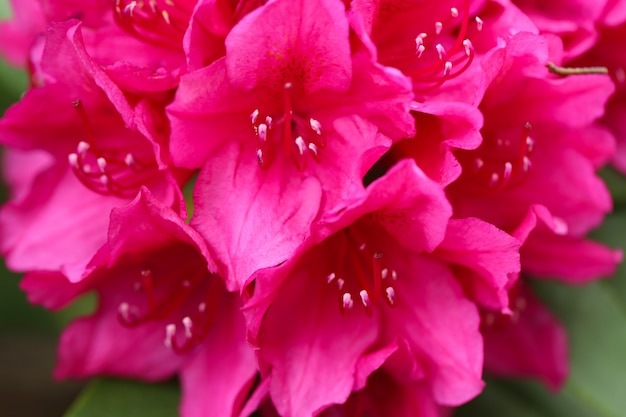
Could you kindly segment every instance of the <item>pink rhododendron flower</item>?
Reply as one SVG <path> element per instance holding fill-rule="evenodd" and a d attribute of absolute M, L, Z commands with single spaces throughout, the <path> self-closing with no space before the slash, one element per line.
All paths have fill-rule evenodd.
<path fill-rule="evenodd" d="M 562 386 L 568 371 L 566 335 L 560 324 L 533 295 L 527 276 L 545 276 L 579 284 L 612 273 L 622 254 L 585 237 L 611 209 L 610 194 L 595 172 L 612 159 L 621 168 L 622 155 L 614 156 L 626 136 L 622 115 L 624 61 L 617 48 L 626 17 L 624 0 L 566 1 L 545 5 L 528 0 L 446 0 L 437 2 L 384 0 L 26 0 L 14 3 L 15 19 L 0 24 L 0 52 L 30 73 L 30 88 L 0 121 L 0 143 L 5 145 L 3 173 L 10 190 L 10 201 L 0 209 L 0 247 L 10 268 L 27 272 L 21 284 L 31 302 L 57 310 L 89 291 L 98 294 L 97 311 L 73 321 L 62 335 L 55 375 L 60 378 L 112 375 L 154 381 L 178 375 L 182 385 L 181 416 L 398 416 L 445 417 L 481 392 L 483 369 L 498 375 L 539 378 L 551 388 Z M 194 201 L 189 220 L 183 196 Z M 598 65 L 607 65 L 615 85 Z"/>
<path fill-rule="evenodd" d="M 361 389 L 367 376 L 378 367 L 371 367 L 371 356 L 384 355 L 393 344 L 402 344 L 402 369 L 415 384 L 423 384 L 435 403 L 457 406 L 478 394 L 482 388 L 481 376 L 482 346 L 477 309 L 465 295 L 459 282 L 445 260 L 455 257 L 478 276 L 491 275 L 502 281 L 519 271 L 518 259 L 505 253 L 516 254 L 516 240 L 497 230 L 483 229 L 481 235 L 502 243 L 508 248 L 490 260 L 477 260 L 470 245 L 464 255 L 458 247 L 447 245 L 447 256 L 429 255 L 443 240 L 451 211 L 439 185 L 429 180 L 409 159 L 399 163 L 345 208 L 329 214 L 314 225 L 311 239 L 305 243 L 299 254 L 281 267 L 262 270 L 256 277 L 255 294 L 246 308 L 252 339 L 257 346 L 259 359 L 269 373 L 271 398 L 280 415 L 310 415 L 336 403 L 345 403 L 351 391 Z M 297 312 L 298 320 L 283 321 L 287 312 Z M 501 256 L 508 261 L 499 264 L 492 261 Z"/>
<path fill-rule="evenodd" d="M 80 293 L 95 290 L 98 294 L 98 308 L 93 315 L 75 320 L 63 333 L 59 349 L 59 360 L 55 373 L 58 378 L 79 377 L 101 374 L 156 380 L 167 378 L 177 371 L 180 375 L 184 391 L 181 409 L 184 416 L 219 416 L 236 414 L 257 372 L 253 353 L 245 341 L 245 325 L 237 295 L 226 292 L 220 277 L 212 273 L 214 269 L 202 238 L 181 220 L 179 215 L 160 203 L 144 188 L 133 202 L 123 209 L 116 209 L 112 212 L 107 244 L 92 259 L 92 273 L 79 283 L 71 283 L 60 276 L 38 273 L 27 276 L 22 285 L 33 302 L 44 302 L 48 308 L 59 308 Z M 42 292 L 67 294 L 53 303 Z M 205 390 L 210 390 L 212 402 L 203 401 Z"/>
<path fill-rule="evenodd" d="M 46 154 L 47 164 L 34 162 L 30 167 L 15 167 L 20 173 L 27 169 L 29 181 L 23 184 L 14 183 L 13 200 L 2 209 L 0 216 L 2 227 L 2 248 L 10 267 L 20 270 L 61 270 L 73 280 L 79 279 L 88 260 L 105 240 L 109 210 L 124 205 L 136 195 L 141 185 L 147 185 L 168 205 L 179 206 L 179 191 L 171 173 L 158 167 L 155 151 L 160 153 L 160 145 L 137 131 L 142 120 L 137 118 L 120 90 L 87 55 L 83 47 L 79 23 L 69 22 L 54 26 L 48 33 L 40 64 L 40 73 L 46 80 L 45 85 L 29 90 L 20 103 L 10 108 L 0 123 L 0 142 L 20 150 L 25 155 L 32 154 L 31 160 Z M 149 114 L 151 107 L 139 102 L 136 109 Z"/>

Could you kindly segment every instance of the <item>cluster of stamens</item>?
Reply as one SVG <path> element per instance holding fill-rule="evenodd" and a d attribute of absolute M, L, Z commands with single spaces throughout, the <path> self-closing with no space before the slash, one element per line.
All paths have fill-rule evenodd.
<path fill-rule="evenodd" d="M 404 72 L 413 78 L 413 82 L 424 87 L 419 89 L 425 91 L 437 88 L 447 81 L 457 77 L 467 70 L 473 61 L 475 54 L 471 40 L 467 38 L 469 26 L 469 1 L 466 0 L 461 11 L 457 7 L 450 8 L 450 21 L 445 23 L 441 21 L 435 21 L 433 32 L 420 32 L 415 39 L 415 55 L 417 59 L 416 67 Z M 459 33 L 452 47 L 446 48 L 439 39 L 446 26 L 457 27 L 459 17 L 461 21 Z M 484 22 L 477 15 L 474 19 L 476 30 L 480 32 L 483 28 Z"/>
<path fill-rule="evenodd" d="M 292 159 L 297 168 L 302 172 L 306 169 L 309 157 L 318 163 L 320 159 L 320 150 L 327 145 L 322 130 L 322 126 L 319 121 L 311 117 L 304 117 L 294 111 L 292 101 L 293 83 L 287 82 L 284 86 L 283 94 L 284 104 L 283 114 L 276 119 L 270 115 L 262 115 L 260 110 L 256 109 L 251 113 L 250 118 L 257 141 L 257 161 L 261 167 L 267 167 L 276 155 L 276 141 L 280 142 L 279 138 L 282 131 L 282 146 L 284 156 Z"/>
<path fill-rule="evenodd" d="M 108 155 L 96 147 L 92 128 L 81 100 L 77 100 L 73 103 L 86 129 L 86 141 L 80 141 L 77 146 L 76 151 L 68 155 L 68 162 L 75 175 L 86 187 L 95 192 L 105 195 L 113 195 L 126 198 L 134 197 L 139 189 L 153 173 L 156 166 L 152 163 L 144 163 L 131 153 L 123 153 L 113 152 Z"/>
<path fill-rule="evenodd" d="M 485 185 L 490 192 L 497 192 L 520 185 L 532 167 L 530 156 L 533 152 L 535 141 L 530 135 L 531 125 L 527 122 L 523 126 L 519 142 L 506 138 L 499 137 L 494 140 L 486 137 L 481 147 L 473 151 L 463 151 L 459 153 L 460 160 L 464 163 L 464 167 L 468 169 L 473 182 Z"/>
<path fill-rule="evenodd" d="M 159 0 L 116 0 L 114 7 L 114 17 L 118 25 L 127 32 L 138 38 L 151 43 L 171 47 L 180 48 L 180 42 L 189 23 L 189 19 L 193 10 L 193 2 L 189 1 Z"/>
<path fill-rule="evenodd" d="M 191 311 L 187 311 L 181 321 L 182 326 L 172 323 L 166 324 L 164 345 L 178 353 L 183 353 L 190 350 L 203 340 L 210 330 L 215 319 L 221 295 L 221 289 L 215 287 L 215 279 L 207 279 L 203 272 L 192 274 L 190 278 L 180 281 L 174 276 L 163 276 L 155 278 L 153 270 L 146 268 L 140 271 L 140 279 L 133 283 L 133 293 L 143 293 L 145 300 L 140 302 L 141 306 L 124 301 L 118 305 L 118 319 L 122 325 L 131 328 L 150 320 L 165 320 L 177 315 L 189 304 L 197 306 Z M 199 293 L 206 293 L 202 300 L 194 303 L 190 300 Z"/>
<path fill-rule="evenodd" d="M 370 250 L 365 242 L 354 246 L 355 241 L 351 231 L 347 231 L 341 246 L 340 261 L 342 266 L 331 272 L 326 277 L 326 284 L 336 287 L 339 297 L 339 304 L 342 314 L 354 308 L 356 299 L 362 305 L 368 315 L 372 314 L 372 306 L 382 300 L 392 307 L 396 304 L 396 290 L 394 286 L 399 277 L 395 270 L 384 266 L 383 252 Z"/>

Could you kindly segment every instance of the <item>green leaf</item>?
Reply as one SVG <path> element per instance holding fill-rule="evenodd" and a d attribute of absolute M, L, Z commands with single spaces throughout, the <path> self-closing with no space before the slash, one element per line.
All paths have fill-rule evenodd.
<path fill-rule="evenodd" d="M 533 382 L 490 380 L 484 394 L 458 412 L 457 417 L 488 417 L 492 416 L 523 417 L 623 417 L 626 409 L 626 331 L 626 266 L 622 265 L 612 279 L 597 282 L 591 285 L 575 287 L 552 282 L 539 282 L 535 286 L 539 295 L 559 317 L 567 328 L 570 342 L 571 375 L 566 385 L 560 393 L 552 395 L 543 386 Z M 626 211 L 620 211 L 610 216 L 600 230 L 594 233 L 594 237 L 612 246 L 626 250 Z"/>
<path fill-rule="evenodd" d="M 83 391 L 64 417 L 178 417 L 178 407 L 180 396 L 178 385 L 174 382 L 154 384 L 148 384 L 125 380 L 109 379 L 98 379 L 91 382 Z"/>

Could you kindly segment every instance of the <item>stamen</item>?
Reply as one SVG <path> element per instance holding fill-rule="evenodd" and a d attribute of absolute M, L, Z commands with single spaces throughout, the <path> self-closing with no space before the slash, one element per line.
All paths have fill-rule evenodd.
<path fill-rule="evenodd" d="M 479 17 L 477 16 L 475 17 L 476 27 L 478 31 L 482 31 L 484 23 L 484 21 Z"/>
<path fill-rule="evenodd" d="M 173 339 L 176 333 L 176 325 L 172 323 L 165 326 L 166 333 L 166 336 L 164 342 L 165 346 L 169 348 L 173 348 Z"/>
<path fill-rule="evenodd" d="M 437 21 L 436 23 L 435 21 L 435 32 L 437 35 L 441 34 L 443 27 L 443 26 L 442 22 Z"/>
<path fill-rule="evenodd" d="M 352 308 L 353 306 L 353 302 L 352 297 L 350 293 L 344 293 L 342 297 L 342 305 L 344 310 L 348 310 Z"/>
<path fill-rule="evenodd" d="M 455 18 L 459 16 L 459 12 L 457 8 L 455 7 L 453 7 L 450 9 L 451 15 L 454 19 Z"/>
<path fill-rule="evenodd" d="M 368 307 L 369 307 L 370 300 L 368 292 L 365 290 L 361 290 L 359 293 L 363 306 L 367 308 Z"/>
<path fill-rule="evenodd" d="M 393 306 L 395 303 L 395 297 L 396 299 L 395 291 L 393 287 L 387 287 L 385 290 L 385 292 L 387 296 L 387 300 L 390 306 Z"/>
<path fill-rule="evenodd" d="M 334 272 L 330 273 L 327 277 L 327 283 L 330 284 L 334 279 L 335 281 L 336 276 L 337 275 Z"/>
<path fill-rule="evenodd" d="M 182 320 L 185 330 L 185 334 L 187 338 L 191 338 L 193 337 L 192 330 L 193 323 L 190 317 L 187 316 L 182 319 Z"/>

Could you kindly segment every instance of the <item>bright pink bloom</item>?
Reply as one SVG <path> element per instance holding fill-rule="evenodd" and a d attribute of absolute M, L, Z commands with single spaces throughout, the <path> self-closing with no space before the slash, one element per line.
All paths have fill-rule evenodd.
<path fill-rule="evenodd" d="M 477 150 L 456 152 L 465 172 L 460 179 L 448 188 L 448 193 L 458 217 L 476 216 L 512 233 L 522 224 L 532 206 L 539 204 L 545 206 L 558 224 L 553 230 L 553 242 L 576 239 L 580 245 L 586 245 L 583 235 L 598 224 L 611 207 L 610 195 L 594 171 L 608 159 L 613 151 L 613 138 L 593 122 L 603 114 L 603 106 L 613 89 L 608 78 L 596 75 L 585 75 L 563 78 L 552 77 L 545 66 L 548 59 L 546 41 L 540 36 L 520 33 L 509 40 L 506 46 L 494 50 L 482 63 L 489 78 L 489 86 L 479 107 L 486 118 L 482 131 L 483 143 Z M 562 265 L 562 273 L 580 281 L 579 264 L 568 263 Z M 607 264 L 597 266 L 607 272 L 614 268 L 616 260 L 615 254 L 605 248 Z M 548 248 L 549 252 L 544 254 L 544 258 L 554 255 L 558 259 L 558 245 Z M 535 240 L 530 238 L 525 244 L 528 255 L 535 252 L 532 248 Z M 529 272 L 540 274 L 550 273 L 549 269 L 533 268 Z"/>
<path fill-rule="evenodd" d="M 271 2 L 249 14 L 239 22 L 226 39 L 226 56 L 207 67 L 184 76 L 174 102 L 168 109 L 172 124 L 171 152 L 175 163 L 188 167 L 206 166 L 195 191 L 196 212 L 193 222 L 204 235 L 220 263 L 225 264 L 227 281 L 241 285 L 254 270 L 283 262 L 308 233 L 310 221 L 322 210 L 332 207 L 339 201 L 362 189 L 362 178 L 377 158 L 396 140 L 412 135 L 413 123 L 409 111 L 411 95 L 409 81 L 398 72 L 373 63 L 371 55 L 360 43 L 350 44 L 350 30 L 343 4 L 337 0 L 317 0 L 302 2 Z M 272 231 L 283 227 L 282 219 L 295 220 L 275 243 L 264 237 L 274 237 Z M 244 258 L 255 264 L 251 268 L 234 264 Z M 268 251 L 268 257 L 252 255 L 251 251 Z M 231 201 L 237 203 L 236 216 L 231 216 Z M 241 201 L 255 202 L 249 209 Z M 273 224 L 261 219 L 279 219 Z"/>
<path fill-rule="evenodd" d="M 233 415 L 241 406 L 257 372 L 254 356 L 245 339 L 245 324 L 238 295 L 226 292 L 220 277 L 212 273 L 215 269 L 211 262 L 202 238 L 174 212 L 160 203 L 144 188 L 130 206 L 112 211 L 108 242 L 91 261 L 93 272 L 80 283 L 72 284 L 59 275 L 35 273 L 26 277 L 22 284 L 32 302 L 42 301 L 50 308 L 59 308 L 80 293 L 95 290 L 99 296 L 98 308 L 93 315 L 75 320 L 63 333 L 59 349 L 59 360 L 55 373 L 58 378 L 81 377 L 103 374 L 154 380 L 167 378 L 178 371 L 184 391 L 181 407 L 183 417 L 196 417 Z M 211 402 L 200 393 L 211 392 Z M 49 294 L 55 294 L 56 300 L 51 302 Z"/>
<path fill-rule="evenodd" d="M 410 384 L 422 384 L 434 403 L 458 406 L 481 391 L 482 346 L 476 308 L 467 298 L 446 259 L 452 259 L 482 279 L 490 280 L 485 275 L 497 276 L 496 282 L 506 281 L 508 276 L 519 271 L 516 240 L 494 229 L 484 228 L 478 235 L 485 241 L 502 242 L 504 249 L 481 261 L 471 244 L 460 250 L 453 235 L 441 253 L 430 254 L 444 239 L 451 211 L 440 186 L 426 177 L 409 159 L 397 164 L 383 177 L 371 184 L 361 196 L 356 196 L 347 207 L 328 214 L 313 226 L 312 236 L 304 245 L 297 256 L 281 266 L 260 271 L 256 276 L 254 296 L 246 307 L 251 337 L 258 348 L 259 360 L 267 367 L 271 397 L 279 413 L 286 416 L 315 414 L 332 404 L 345 402 L 352 391 L 363 387 L 368 375 L 381 365 L 394 346 L 403 345 L 402 370 L 409 373 Z M 452 233 L 462 233 L 461 220 Z M 283 320 L 286 314 L 297 319 Z M 499 265 L 497 259 L 510 260 Z"/>
<path fill-rule="evenodd" d="M 148 133 L 155 127 L 145 128 L 145 120 L 155 121 L 148 102 L 138 102 L 134 112 L 120 90 L 86 54 L 77 21 L 57 25 L 50 29 L 42 55 L 39 71 L 46 85 L 29 90 L 21 101 L 9 109 L 0 123 L 1 143 L 21 151 L 29 165 L 21 166 L 11 163 L 4 169 L 15 170 L 11 177 L 24 176 L 24 180 L 11 182 L 13 198 L 1 211 L 2 249 L 11 268 L 19 270 L 60 270 L 74 281 L 79 279 L 87 262 L 105 240 L 110 209 L 128 204 L 143 184 L 149 186 L 158 197 L 168 205 L 177 206 L 180 198 L 178 188 L 170 172 L 159 169 L 157 160 L 161 159 L 161 148 Z"/>

